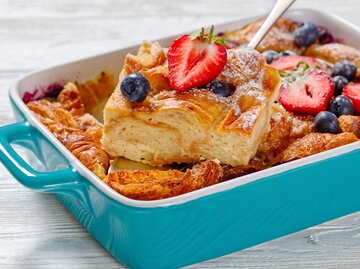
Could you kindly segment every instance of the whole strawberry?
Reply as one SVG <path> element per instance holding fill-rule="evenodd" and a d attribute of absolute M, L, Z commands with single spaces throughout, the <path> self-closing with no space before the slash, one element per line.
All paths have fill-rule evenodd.
<path fill-rule="evenodd" d="M 214 26 L 211 26 L 210 32 L 206 35 L 203 28 L 199 31 L 195 32 L 190 35 L 184 35 L 176 39 L 169 48 L 168 55 L 168 63 L 170 84 L 172 88 L 178 91 L 182 91 L 196 87 L 203 86 L 212 81 L 221 73 L 225 66 L 227 59 L 227 55 L 224 40 L 214 35 Z"/>

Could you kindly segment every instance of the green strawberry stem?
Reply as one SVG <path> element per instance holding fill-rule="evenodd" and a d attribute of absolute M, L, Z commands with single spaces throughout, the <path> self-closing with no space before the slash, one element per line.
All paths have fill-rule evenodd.
<path fill-rule="evenodd" d="M 214 35 L 214 26 L 213 24 L 210 28 L 209 33 L 205 35 L 205 31 L 203 26 L 201 29 L 190 34 L 189 37 L 190 40 L 194 40 L 198 38 L 202 41 L 207 43 L 212 44 L 216 43 L 226 48 L 225 41 L 224 39 L 218 36 Z"/>
<path fill-rule="evenodd" d="M 282 80 L 289 83 L 294 81 L 299 77 L 304 76 L 307 71 L 312 69 L 316 69 L 316 67 L 314 68 L 312 68 L 305 62 L 302 61 L 298 63 L 296 69 L 290 71 L 282 70 L 278 70 L 279 75 L 282 77 Z"/>

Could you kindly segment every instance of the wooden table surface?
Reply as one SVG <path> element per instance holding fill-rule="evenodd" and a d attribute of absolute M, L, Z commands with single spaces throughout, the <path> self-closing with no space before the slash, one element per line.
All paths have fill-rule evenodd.
<path fill-rule="evenodd" d="M 163 0 L 105 0 L 101 1 L 71 0 L 48 1 L 44 0 L 0 0 L 0 126 L 14 121 L 7 95 L 8 88 L 13 80 L 25 73 L 54 64 L 136 43 L 143 39 L 152 39 L 168 33 L 178 32 L 270 10 L 275 1 L 265 0 L 218 0 L 214 1 L 204 0 L 169 1 Z M 92 237 L 64 208 L 52 195 L 37 193 L 27 189 L 16 182 L 4 167 L 0 163 L 0 268 L 124 268 L 99 245 Z M 360 268 L 360 212 L 349 216 L 326 223 L 295 234 L 248 249 L 244 251 L 192 266 L 194 268 Z M 295 7 L 311 7 L 335 13 L 346 18 L 355 24 L 360 25 L 360 7 L 359 0 L 299 0 Z"/>

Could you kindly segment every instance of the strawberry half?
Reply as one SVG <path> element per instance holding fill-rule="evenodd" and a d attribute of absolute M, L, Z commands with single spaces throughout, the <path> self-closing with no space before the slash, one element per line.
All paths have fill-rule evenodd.
<path fill-rule="evenodd" d="M 360 83 L 350 83 L 343 88 L 343 92 L 342 94 L 346 96 L 353 102 L 354 108 L 357 114 L 360 114 Z"/>
<path fill-rule="evenodd" d="M 334 92 L 334 85 L 329 75 L 320 70 L 308 69 L 307 71 L 292 81 L 283 81 L 280 91 L 279 100 L 286 110 L 297 113 L 303 113 L 315 115 L 322 111 L 325 111 L 330 100 Z"/>
<path fill-rule="evenodd" d="M 169 78 L 171 87 L 177 91 L 181 91 L 192 88 L 202 86 L 212 81 L 221 73 L 225 66 L 227 59 L 227 53 L 225 47 L 224 41 L 217 36 L 213 36 L 214 26 L 212 26 L 210 30 L 209 34 L 204 34 L 204 28 L 190 35 L 184 35 L 175 40 L 170 47 L 168 53 L 168 58 Z"/>
<path fill-rule="evenodd" d="M 284 56 L 272 62 L 270 65 L 275 68 L 279 70 L 291 70 L 296 69 L 299 64 L 299 63 L 303 62 L 307 64 L 311 67 L 315 67 L 317 66 L 321 68 L 322 64 L 314 58 L 306 56 L 302 56 L 291 55 L 287 56 Z"/>

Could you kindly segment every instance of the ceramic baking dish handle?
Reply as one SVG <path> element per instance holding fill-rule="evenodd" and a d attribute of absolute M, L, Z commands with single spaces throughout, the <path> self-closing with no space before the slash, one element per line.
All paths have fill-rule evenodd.
<path fill-rule="evenodd" d="M 73 187 L 80 184 L 81 177 L 75 169 L 69 165 L 68 167 L 62 170 L 47 172 L 42 172 L 34 170 L 14 149 L 10 143 L 20 140 L 34 140 L 34 136 L 40 137 L 43 135 L 39 132 L 26 121 L 20 122 L 0 127 L 0 159 L 14 177 L 21 183 L 28 188 L 46 192 L 65 193 L 70 194 L 69 190 L 75 188 Z"/>

